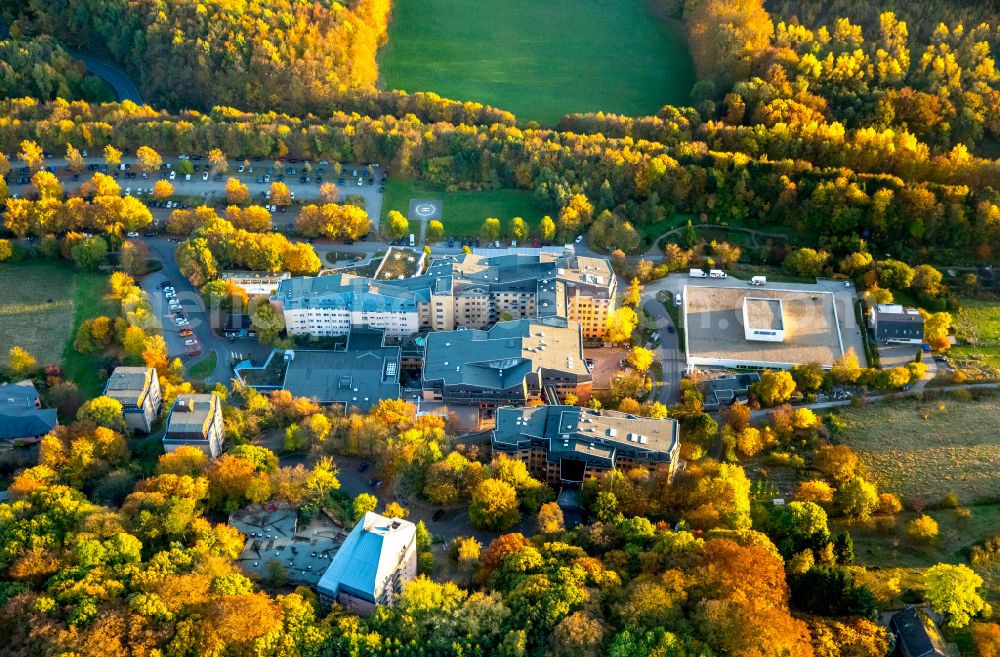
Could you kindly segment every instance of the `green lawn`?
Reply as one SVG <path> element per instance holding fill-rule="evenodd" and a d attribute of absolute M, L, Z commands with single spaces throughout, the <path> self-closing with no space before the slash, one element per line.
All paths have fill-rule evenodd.
<path fill-rule="evenodd" d="M 77 271 L 66 262 L 46 260 L 30 260 L 19 263 L 0 265 L 0 362 L 6 361 L 9 348 L 17 344 L 32 353 L 42 365 L 61 363 L 67 378 L 76 382 L 85 397 L 98 396 L 104 387 L 98 372 L 102 366 L 102 355 L 78 353 L 72 346 L 79 325 L 86 319 L 102 315 L 116 317 L 119 311 L 118 302 L 108 296 L 107 276 L 103 274 Z"/>
<path fill-rule="evenodd" d="M 212 352 L 208 357 L 200 361 L 188 368 L 187 373 L 189 379 L 198 381 L 203 380 L 213 373 L 217 366 L 218 357 L 216 353 Z"/>
<path fill-rule="evenodd" d="M 957 333 L 960 339 L 976 344 L 987 344 L 1000 345 L 1000 303 L 993 301 L 986 301 L 967 299 L 962 299 L 962 308 L 956 320 Z"/>
<path fill-rule="evenodd" d="M 966 552 L 970 547 L 1000 532 L 1000 505 L 971 505 L 971 517 L 963 520 L 954 510 L 946 509 L 926 511 L 939 523 L 939 538 L 929 545 L 916 545 L 906 537 L 905 528 L 907 522 L 920 514 L 907 511 L 898 515 L 895 524 L 887 527 L 881 524 L 885 520 L 880 518 L 868 523 L 851 522 L 843 518 L 831 520 L 831 532 L 835 533 L 844 529 L 849 530 L 855 543 L 856 558 L 859 564 L 869 566 L 916 568 L 925 568 L 940 563 L 968 563 Z"/>
<path fill-rule="evenodd" d="M 950 348 L 946 355 L 953 358 L 973 358 L 1000 371 L 1000 345 L 957 345 Z"/>
<path fill-rule="evenodd" d="M 74 270 L 70 266 L 49 261 L 32 260 L 19 263 L 0 265 L 0 363 L 7 363 L 9 349 L 14 346 L 20 346 L 34 355 L 40 364 L 45 365 L 58 362 L 63 352 L 63 348 L 73 329 L 74 307 L 74 296 L 78 288 Z"/>
<path fill-rule="evenodd" d="M 680 24 L 661 20 L 650 13 L 648 0 L 509 0 L 497 3 L 480 0 L 395 0 L 387 43 L 378 56 L 384 87 L 410 91 L 432 91 L 449 98 L 487 103 L 513 112 L 520 118 L 554 125 L 563 115 L 576 112 L 599 111 L 639 116 L 652 114 L 665 104 L 686 104 L 695 78 L 685 38 Z"/>
<path fill-rule="evenodd" d="M 857 451 L 863 463 L 881 490 L 899 493 L 906 500 L 920 500 L 937 504 L 948 491 L 956 492 L 962 503 L 996 502 L 1000 496 L 1000 436 L 992 428 L 1000 424 L 1000 397 L 994 396 L 966 402 L 949 398 L 931 401 L 903 400 L 842 409 L 836 412 L 847 424 L 840 438 Z"/>
<path fill-rule="evenodd" d="M 505 230 L 509 221 L 515 217 L 522 217 L 529 225 L 533 234 L 537 231 L 538 222 L 545 213 L 535 205 L 530 190 L 506 189 L 491 191 L 461 191 L 452 193 L 417 182 L 395 179 L 387 182 L 382 209 L 382 219 L 386 217 L 389 211 L 395 209 L 406 215 L 408 211 L 410 200 L 414 198 L 434 198 L 443 200 L 443 221 L 446 235 L 461 236 L 472 236 L 478 234 L 484 220 L 489 217 L 499 218 Z M 416 225 L 411 229 L 416 233 Z"/>
<path fill-rule="evenodd" d="M 103 357 L 101 353 L 82 353 L 75 350 L 73 344 L 76 333 L 84 320 L 104 315 L 113 318 L 119 315 L 120 309 L 119 302 L 110 296 L 107 274 L 75 272 L 74 312 L 72 329 L 65 341 L 62 362 L 64 372 L 67 378 L 76 382 L 84 398 L 99 396 L 103 390 L 104 381 L 96 374 L 102 366 Z"/>

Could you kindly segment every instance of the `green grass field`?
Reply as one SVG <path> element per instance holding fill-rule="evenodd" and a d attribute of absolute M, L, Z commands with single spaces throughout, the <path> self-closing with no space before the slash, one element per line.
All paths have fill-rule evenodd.
<path fill-rule="evenodd" d="M 28 261 L 20 263 L 0 265 L 0 363 L 7 363 L 9 349 L 13 346 L 21 346 L 34 355 L 40 364 L 51 364 L 59 361 L 68 338 L 73 330 L 74 310 L 74 297 L 78 289 L 75 273 L 71 267 L 47 261 Z"/>
<path fill-rule="evenodd" d="M 684 34 L 679 24 L 661 20 L 652 14 L 647 0 L 509 0 L 499 3 L 476 0 L 395 0 L 387 43 L 378 56 L 384 87 L 412 91 L 432 91 L 449 98 L 481 102 L 514 112 L 519 118 L 554 125 L 563 115 L 576 112 L 600 111 L 630 115 L 650 115 L 666 104 L 686 104 L 695 78 Z"/>
<path fill-rule="evenodd" d="M 505 189 L 492 191 L 462 191 L 451 193 L 418 182 L 395 179 L 387 182 L 382 209 L 382 220 L 392 210 L 398 210 L 405 216 L 408 212 L 410 200 L 414 198 L 434 198 L 443 200 L 443 222 L 446 236 L 473 236 L 478 234 L 484 220 L 489 217 L 499 218 L 506 231 L 507 222 L 515 217 L 522 217 L 529 225 L 533 234 L 537 231 L 538 222 L 545 213 L 535 205 L 530 190 Z M 415 233 L 417 226 L 410 227 Z"/>
<path fill-rule="evenodd" d="M 955 318 L 956 333 L 959 343 L 948 351 L 949 362 L 960 370 L 971 380 L 996 380 L 1000 371 L 1000 303 L 993 301 L 962 299 L 962 308 Z"/>
<path fill-rule="evenodd" d="M 217 366 L 218 357 L 216 353 L 212 352 L 207 358 L 198 362 L 187 369 L 188 378 L 194 380 L 203 380 L 213 373 Z"/>
<path fill-rule="evenodd" d="M 876 404 L 860 408 L 846 408 L 837 413 L 848 424 L 842 438 L 856 450 L 880 489 L 901 494 L 904 498 L 936 503 L 949 491 L 955 491 L 963 504 L 997 500 L 1000 489 L 1000 436 L 992 428 L 1000 424 L 1000 397 L 993 397 L 964 403 L 950 398 L 931 401 L 910 400 Z"/>
<path fill-rule="evenodd" d="M 998 533 L 1000 526 L 1000 505 L 971 505 L 971 517 L 965 520 L 949 509 L 927 511 L 939 524 L 939 538 L 930 545 L 915 545 L 906 537 L 905 524 L 920 514 L 907 511 L 898 515 L 893 526 L 879 526 L 885 519 L 881 518 L 865 523 L 851 522 L 844 519 L 833 520 L 831 526 L 832 533 L 845 529 L 850 531 L 855 544 L 856 557 L 859 564 L 871 566 L 915 568 L 925 568 L 940 563 L 967 563 L 966 551 L 972 546 Z"/>
<path fill-rule="evenodd" d="M 78 353 L 72 345 L 77 329 L 84 320 L 103 314 L 113 316 L 118 312 L 117 302 L 107 296 L 107 278 L 102 274 L 77 272 L 66 263 L 43 260 L 33 260 L 0 267 L 0 362 L 5 362 L 10 347 L 16 345 L 27 349 L 42 365 L 61 363 L 67 377 L 75 381 L 85 396 L 100 395 L 103 383 L 96 374 L 101 365 L 99 355 Z"/>
<path fill-rule="evenodd" d="M 959 339 L 975 344 L 985 344 L 1000 345 L 1000 302 L 962 299 L 962 306 L 955 323 Z"/>
<path fill-rule="evenodd" d="M 82 353 L 73 348 L 73 344 L 76 333 L 84 320 L 104 315 L 113 318 L 120 313 L 120 303 L 109 295 L 108 277 L 104 274 L 75 272 L 76 282 L 73 306 L 74 312 L 72 329 L 67 337 L 62 354 L 62 367 L 67 378 L 76 382 L 85 398 L 100 395 L 103 390 L 104 382 L 96 373 L 102 368 L 103 358 L 102 353 Z"/>

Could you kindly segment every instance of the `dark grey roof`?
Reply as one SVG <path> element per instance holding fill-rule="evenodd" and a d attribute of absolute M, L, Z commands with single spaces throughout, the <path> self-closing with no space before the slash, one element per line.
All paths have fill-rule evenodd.
<path fill-rule="evenodd" d="M 918 310 L 911 308 L 905 308 L 898 304 L 880 304 L 875 306 L 875 312 L 876 318 L 879 323 L 892 321 L 890 322 L 918 323 L 923 324 L 924 321 L 922 316 Z"/>
<path fill-rule="evenodd" d="M 756 372 L 749 372 L 737 375 L 721 377 L 705 381 L 701 384 L 704 391 L 704 401 L 705 407 L 710 409 L 725 404 L 730 404 L 735 401 L 747 398 L 748 390 L 751 385 L 760 381 L 760 374 Z"/>
<path fill-rule="evenodd" d="M 909 607 L 894 614 L 891 619 L 890 625 L 897 635 L 900 649 L 904 657 L 946 657 L 949 653 L 938 629 L 930 617 L 923 610 L 916 607 Z"/>
<path fill-rule="evenodd" d="M 590 456 L 599 460 L 613 460 L 617 451 L 671 453 L 679 446 L 679 430 L 677 421 L 669 418 L 659 419 L 638 416 L 612 411 L 598 411 L 565 405 L 544 405 L 526 408 L 505 407 L 498 410 L 493 438 L 494 444 L 514 446 L 534 438 L 548 441 L 548 452 L 570 452 Z"/>
<path fill-rule="evenodd" d="M 14 383 L 0 385 L 0 439 L 11 440 L 30 438 L 45 435 L 59 424 L 56 409 L 40 409 L 36 405 L 39 395 L 30 379 Z"/>
<path fill-rule="evenodd" d="M 295 350 L 287 366 L 283 388 L 296 396 L 305 397 L 324 404 L 336 403 L 366 411 L 383 399 L 395 399 L 400 397 L 399 371 L 400 367 L 400 347 L 368 346 L 349 347 L 347 351 L 305 350 Z"/>
<path fill-rule="evenodd" d="M 9 440 L 32 438 L 46 434 L 58 425 L 56 409 L 34 409 L 20 413 L 9 413 L 0 409 L 0 439 Z"/>
<path fill-rule="evenodd" d="M 198 434 L 202 436 L 207 436 L 210 425 L 215 413 L 216 407 L 219 403 L 219 397 L 214 393 L 208 394 L 183 394 L 178 396 L 170 413 L 167 424 L 166 438 L 179 434 Z"/>
<path fill-rule="evenodd" d="M 579 325 L 555 321 L 544 323 L 527 319 L 499 322 L 487 331 L 469 329 L 463 330 L 432 332 L 427 337 L 423 375 L 425 381 L 441 381 L 446 385 L 470 385 L 487 389 L 506 390 L 521 383 L 529 373 L 543 369 L 569 373 L 585 381 L 590 379 L 583 352 Z"/>
<path fill-rule="evenodd" d="M 121 402 L 123 406 L 138 407 L 142 405 L 145 397 L 149 390 L 152 378 L 156 376 L 156 372 L 153 368 L 141 367 L 130 367 L 122 366 L 115 369 L 105 385 L 104 395 Z"/>

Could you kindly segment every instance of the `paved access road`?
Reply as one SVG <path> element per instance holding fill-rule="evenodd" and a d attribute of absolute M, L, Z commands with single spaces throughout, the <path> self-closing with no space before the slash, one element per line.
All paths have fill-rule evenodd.
<path fill-rule="evenodd" d="M 75 51 L 70 51 L 71 55 L 85 64 L 87 72 L 101 78 L 113 88 L 119 101 L 129 100 L 141 106 L 144 102 L 138 89 L 131 79 L 120 69 L 110 63 L 90 55 Z"/>
<path fill-rule="evenodd" d="M 660 344 L 656 351 L 656 361 L 661 364 L 662 372 L 662 378 L 660 384 L 655 391 L 656 400 L 668 406 L 680 401 L 680 383 L 685 362 L 684 355 L 680 350 L 678 336 L 676 329 L 671 318 L 662 304 L 656 299 L 655 292 L 649 293 L 644 289 L 642 307 L 653 319 L 660 338 Z"/>
<path fill-rule="evenodd" d="M 255 338 L 248 338 L 232 340 L 220 335 L 213 331 L 208 321 L 208 313 L 201 295 L 181 274 L 176 264 L 175 253 L 179 242 L 166 238 L 142 238 L 148 247 L 159 256 L 164 266 L 162 270 L 148 275 L 141 280 L 141 287 L 148 293 L 151 304 L 163 329 L 163 333 L 170 357 L 180 357 L 188 367 L 204 360 L 214 352 L 217 358 L 215 371 L 205 380 L 210 384 L 219 383 L 229 384 L 233 376 L 231 361 L 248 359 L 263 360 L 271 350 L 271 346 L 259 344 Z M 171 316 L 166 299 L 161 286 L 168 281 L 175 289 L 177 298 L 190 322 L 190 327 L 202 346 L 202 354 L 186 361 L 187 352 L 178 327 Z"/>

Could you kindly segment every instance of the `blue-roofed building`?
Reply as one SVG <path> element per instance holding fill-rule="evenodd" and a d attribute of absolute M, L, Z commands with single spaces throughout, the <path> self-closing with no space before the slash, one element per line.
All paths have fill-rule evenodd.
<path fill-rule="evenodd" d="M 58 425 L 56 409 L 41 409 L 41 398 L 33 383 L 29 379 L 18 382 L 0 385 L 0 440 L 34 442 L 38 440 Z"/>
<path fill-rule="evenodd" d="M 392 605 L 401 593 L 406 582 L 415 579 L 417 570 L 416 547 L 416 528 L 414 524 L 403 519 L 389 518 L 369 511 L 351 531 L 316 587 L 322 602 L 327 607 L 337 602 L 358 615 L 370 615 L 377 605 Z"/>
<path fill-rule="evenodd" d="M 897 651 L 901 657 L 949 657 L 951 653 L 936 624 L 926 611 L 918 607 L 910 606 L 892 615 L 888 628 L 895 634 Z"/>

